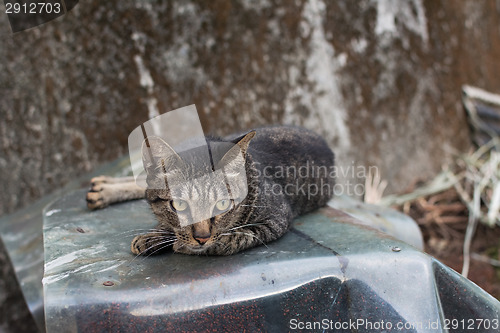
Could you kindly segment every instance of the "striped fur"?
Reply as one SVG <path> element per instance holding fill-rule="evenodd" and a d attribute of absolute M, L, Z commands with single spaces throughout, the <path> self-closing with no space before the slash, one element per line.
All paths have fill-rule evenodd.
<path fill-rule="evenodd" d="M 173 197 L 181 197 L 188 201 L 189 209 L 196 210 L 212 209 L 215 202 L 224 198 L 223 180 L 214 178 L 207 183 L 192 181 L 212 167 L 207 161 L 198 159 L 194 152 L 185 156 L 178 155 L 167 147 L 156 147 L 156 156 L 145 158 L 149 187 L 146 191 L 146 198 L 159 222 L 157 231 L 135 237 L 131 247 L 132 253 L 148 255 L 172 246 L 174 251 L 187 254 L 230 255 L 246 249 L 271 242 L 281 237 L 289 228 L 291 222 L 296 216 L 310 212 L 325 205 L 332 196 L 334 183 L 332 170 L 334 162 L 334 154 L 320 136 L 303 128 L 291 127 L 269 127 L 257 129 L 231 141 L 239 145 L 244 155 L 246 178 L 247 196 L 242 202 L 233 205 L 227 210 L 213 217 L 191 225 L 181 226 L 177 214 L 172 207 Z M 226 152 L 221 144 L 224 140 L 217 138 L 207 138 L 215 164 Z M 170 181 L 174 179 L 181 185 L 177 186 L 175 192 L 167 187 L 162 189 L 158 182 L 165 182 L 166 177 Z M 236 188 L 232 194 L 237 196 L 242 188 Z M 162 154 L 170 154 L 167 164 Z"/>

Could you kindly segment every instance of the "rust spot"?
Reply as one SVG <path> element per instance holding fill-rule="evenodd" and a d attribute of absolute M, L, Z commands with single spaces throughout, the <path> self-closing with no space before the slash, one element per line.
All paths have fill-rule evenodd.
<path fill-rule="evenodd" d="M 105 281 L 103 284 L 103 285 L 108 287 L 110 286 L 114 286 L 114 282 L 110 281 Z"/>

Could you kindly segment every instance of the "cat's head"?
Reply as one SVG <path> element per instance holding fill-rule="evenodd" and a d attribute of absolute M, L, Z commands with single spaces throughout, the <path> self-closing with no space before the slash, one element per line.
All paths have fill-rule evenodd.
<path fill-rule="evenodd" d="M 248 193 L 248 185 L 245 164 L 247 157 L 247 148 L 256 131 L 252 131 L 230 142 L 219 140 L 207 140 L 207 145 L 186 150 L 179 149 L 175 150 L 160 138 L 150 137 L 143 143 L 143 161 L 147 176 L 147 184 L 146 197 L 161 226 L 174 232 L 177 238 L 174 249 L 179 252 L 191 253 L 204 252 L 210 247 L 217 243 L 219 236 L 233 226 L 240 217 L 238 213 L 238 206 Z"/>

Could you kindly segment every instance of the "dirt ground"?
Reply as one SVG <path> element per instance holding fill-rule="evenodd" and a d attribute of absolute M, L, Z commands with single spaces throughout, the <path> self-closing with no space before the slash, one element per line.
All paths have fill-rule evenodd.
<path fill-rule="evenodd" d="M 459 200 L 454 188 L 427 198 L 421 198 L 398 208 L 416 220 L 422 231 L 425 243 L 425 251 L 458 272 L 462 272 L 463 258 L 463 248 L 465 233 L 468 223 L 468 214 L 467 207 Z M 498 260 L 500 256 L 500 227 L 490 227 L 479 222 L 471 246 L 472 255 L 468 278 L 495 297 L 500 300 L 500 268 L 492 265 L 488 260 Z"/>

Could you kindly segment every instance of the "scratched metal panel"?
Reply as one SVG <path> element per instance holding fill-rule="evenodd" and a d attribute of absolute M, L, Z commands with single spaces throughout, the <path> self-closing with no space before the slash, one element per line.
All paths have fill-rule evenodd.
<path fill-rule="evenodd" d="M 291 320 L 329 319 L 338 321 L 356 317 L 401 319 L 406 321 L 428 315 L 423 311 L 408 315 L 409 309 L 400 303 L 412 292 L 404 292 L 408 284 L 422 288 L 416 295 L 434 295 L 427 287 L 437 288 L 441 303 L 450 316 L 466 318 L 465 307 L 479 309 L 475 317 L 491 318 L 498 317 L 498 303 L 472 283 L 414 249 L 379 233 L 350 224 L 357 223 L 370 225 L 400 238 L 406 234 L 413 234 L 407 242 L 418 243 L 421 235 L 414 232 L 414 225 L 393 211 L 351 202 L 345 198 L 337 198 L 333 205 L 357 217 L 360 221 L 336 211 L 328 210 L 298 219 L 290 233 L 277 242 L 230 257 L 194 257 L 172 254 L 146 258 L 134 258 L 127 248 L 138 228 L 151 228 L 155 223 L 145 202 L 139 201 L 113 206 L 101 211 L 90 212 L 85 209 L 84 190 L 69 193 L 92 176 L 87 175 L 62 190 L 15 214 L 1 219 L 0 230 L 25 296 L 39 325 L 43 327 L 42 317 L 44 308 L 41 279 L 43 275 L 44 252 L 42 241 L 42 218 L 46 219 L 46 268 L 44 284 L 49 331 L 106 331 L 118 329 L 130 331 L 162 331 L 179 327 L 194 331 L 225 329 L 263 331 L 288 330 Z M 126 174 L 128 162 L 126 158 L 100 168 L 96 174 Z M 393 253 L 392 246 L 398 246 L 402 251 Z M 43 206 L 54 200 L 52 204 L 42 213 Z M 459 305 L 455 304 L 458 298 L 467 300 Z M 431 312 L 440 311 L 431 305 Z"/>
<path fill-rule="evenodd" d="M 0 219 L 0 234 L 7 250 L 29 308 L 41 331 L 44 327 L 44 309 L 42 287 L 41 281 L 43 276 L 43 242 L 42 231 L 43 217 L 42 210 L 48 204 L 64 195 L 69 191 L 88 186 L 88 180 L 93 176 L 102 174 L 118 176 L 130 174 L 129 157 L 125 156 L 111 163 L 105 165 L 90 174 L 83 176 L 67 185 L 62 189 L 44 197 L 32 205 L 25 208 L 16 213 Z M 347 212 L 360 219 L 362 223 L 373 227 L 421 248 L 421 236 L 415 223 L 406 216 L 390 209 L 379 207 L 370 206 L 346 197 L 337 198 L 331 203 L 333 207 Z M 116 211 L 108 208 L 107 215 Z"/>
<path fill-rule="evenodd" d="M 103 174 L 119 176 L 130 172 L 129 161 L 128 155 L 99 168 L 94 172 L 81 177 L 69 183 L 65 187 L 45 196 L 31 205 L 13 214 L 0 218 L 0 234 L 13 266 L 27 304 L 35 320 L 40 331 L 44 331 L 44 314 L 42 285 L 44 258 L 43 250 L 43 236 L 42 232 L 43 224 L 43 211 L 44 207 L 71 190 L 88 186 L 88 181 L 91 177 Z"/>
<path fill-rule="evenodd" d="M 410 217 L 396 210 L 381 206 L 361 202 L 345 195 L 334 198 L 328 205 L 350 215 L 357 219 L 357 223 L 371 227 L 381 231 L 407 243 L 421 250 L 424 249 L 423 237 L 419 227 L 415 221 Z"/>
<path fill-rule="evenodd" d="M 193 256 L 169 253 L 151 257 L 135 257 L 129 250 L 130 241 L 137 232 L 153 227 L 155 222 L 144 200 L 116 205 L 100 211 L 89 212 L 85 207 L 84 191 L 75 191 L 59 199 L 44 210 L 45 273 L 43 278 L 47 332 L 95 332 L 116 331 L 139 332 L 192 331 L 216 332 L 259 331 L 287 331 L 300 324 L 318 322 L 327 325 L 325 331 L 354 332 L 353 326 L 334 326 L 363 319 L 372 325 L 422 323 L 422 327 L 416 327 L 405 332 L 444 332 L 442 306 L 446 307 L 444 313 L 466 314 L 472 303 L 478 309 L 476 315 L 484 318 L 499 320 L 500 304 L 468 280 L 457 278 L 455 273 L 406 243 L 363 226 L 356 225 L 353 217 L 329 207 L 297 219 L 288 233 L 278 241 L 231 256 L 223 257 Z M 446 279 L 456 284 L 455 295 L 446 289 L 449 284 Z M 357 331 L 370 331 L 365 328 L 357 326 Z"/>

